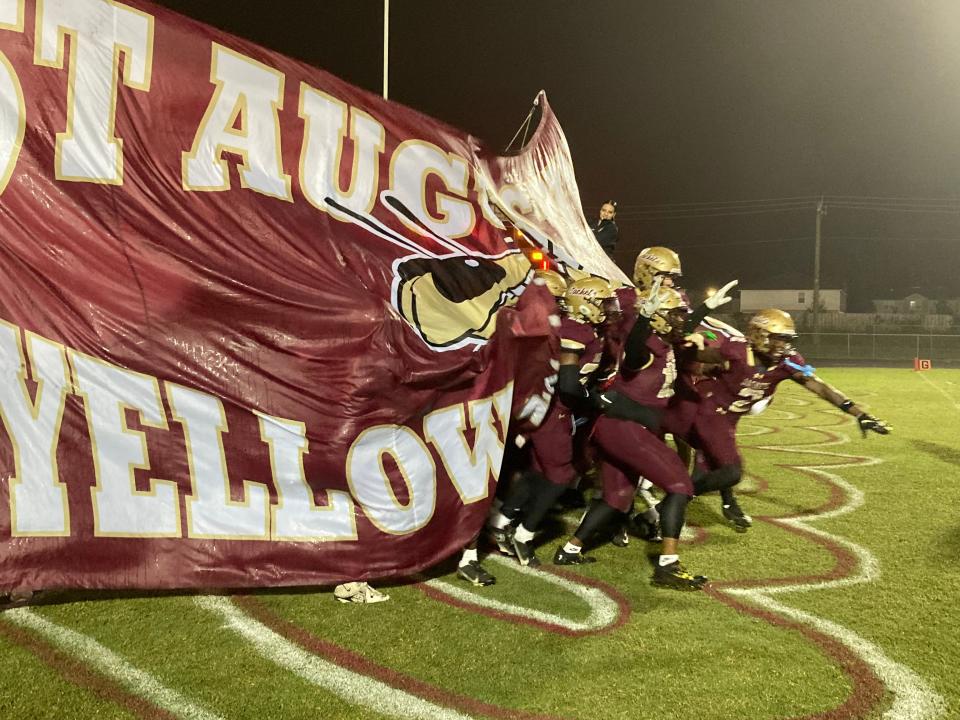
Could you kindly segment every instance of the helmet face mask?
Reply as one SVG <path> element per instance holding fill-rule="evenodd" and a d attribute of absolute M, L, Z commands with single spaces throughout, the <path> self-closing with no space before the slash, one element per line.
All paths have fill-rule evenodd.
<path fill-rule="evenodd" d="M 793 343 L 797 335 L 792 317 L 786 312 L 776 309 L 764 309 L 752 317 L 748 325 L 747 338 L 754 350 L 759 354 L 777 363 L 793 350 Z"/>
<path fill-rule="evenodd" d="M 622 309 L 618 299 L 615 295 L 614 297 L 602 299 L 601 308 L 604 315 L 604 322 L 616 322 L 622 317 Z"/>
<path fill-rule="evenodd" d="M 688 308 L 679 292 L 672 288 L 666 287 L 661 287 L 658 294 L 660 301 L 660 306 L 650 319 L 650 325 L 655 333 L 672 343 L 682 339 L 684 325 L 688 312 Z"/>
<path fill-rule="evenodd" d="M 619 307 L 614 289 L 608 281 L 597 277 L 586 277 L 569 284 L 565 297 L 565 303 L 567 312 L 570 317 L 578 321 L 598 325 L 605 321 L 607 309 L 619 312 Z"/>

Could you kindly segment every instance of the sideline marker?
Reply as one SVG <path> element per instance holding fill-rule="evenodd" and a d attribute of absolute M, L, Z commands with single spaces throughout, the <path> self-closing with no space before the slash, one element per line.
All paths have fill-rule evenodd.
<path fill-rule="evenodd" d="M 914 358 L 914 370 L 917 371 L 932 370 L 932 361 L 928 359 Z"/>

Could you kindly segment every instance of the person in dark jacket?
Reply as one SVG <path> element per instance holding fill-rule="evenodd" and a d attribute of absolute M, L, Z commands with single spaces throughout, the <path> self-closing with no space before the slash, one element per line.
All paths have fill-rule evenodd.
<path fill-rule="evenodd" d="M 619 235 L 618 227 L 614 220 L 616 213 L 616 201 L 607 201 L 601 206 L 599 220 L 592 224 L 591 228 L 597 240 L 607 255 L 612 257 Z"/>

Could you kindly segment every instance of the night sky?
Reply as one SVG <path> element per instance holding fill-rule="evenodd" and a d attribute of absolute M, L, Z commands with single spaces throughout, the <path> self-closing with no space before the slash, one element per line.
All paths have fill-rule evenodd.
<path fill-rule="evenodd" d="M 390 98 L 480 136 L 494 146 L 505 146 L 522 122 L 538 89 L 545 89 L 570 143 L 587 218 L 593 220 L 603 199 L 617 199 L 620 232 L 617 260 L 628 273 L 637 250 L 656 243 L 679 250 L 690 293 L 737 276 L 744 287 L 812 287 L 816 197 L 826 196 L 827 214 L 823 220 L 822 287 L 845 287 L 851 311 L 870 311 L 870 299 L 900 297 L 915 291 L 934 298 L 960 297 L 960 4 L 955 0 L 760 0 L 568 2 L 563 0 L 486 0 L 481 1 L 392 0 Z M 277 0 L 163 0 L 160 4 L 329 71 L 358 86 L 381 91 L 382 1 Z"/>

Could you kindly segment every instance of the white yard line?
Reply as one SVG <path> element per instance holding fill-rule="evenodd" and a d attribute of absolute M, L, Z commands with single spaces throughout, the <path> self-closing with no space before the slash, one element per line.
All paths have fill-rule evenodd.
<path fill-rule="evenodd" d="M 521 566 L 516 561 L 497 555 L 490 555 L 485 559 L 511 568 L 529 577 L 555 586 L 580 598 L 590 608 L 588 617 L 582 621 L 574 621 L 560 615 L 499 601 L 472 592 L 442 580 L 428 580 L 425 584 L 455 599 L 475 606 L 496 610 L 505 614 L 555 625 L 572 631 L 581 632 L 597 631 L 613 625 L 618 619 L 620 612 L 618 603 L 599 588 L 585 585 L 550 573 Z"/>
<path fill-rule="evenodd" d="M 918 371 L 916 374 L 925 382 L 944 396 L 953 408 L 959 412 L 960 412 L 960 403 L 949 395 L 944 389 L 936 384 L 922 371 Z"/>
<path fill-rule="evenodd" d="M 202 608 L 221 617 L 227 627 L 252 645 L 260 655 L 310 683 L 348 702 L 392 717 L 421 720 L 468 720 L 471 716 L 437 705 L 362 674 L 348 670 L 317 656 L 285 638 L 245 613 L 228 598 L 215 596 L 198 596 L 195 601 Z M 322 696 L 315 701 L 319 718 L 326 715 Z"/>
<path fill-rule="evenodd" d="M 45 618 L 29 608 L 14 608 L 6 611 L 0 615 L 3 620 L 35 632 L 43 636 L 53 644 L 78 659 L 93 666 L 97 671 L 116 681 L 132 693 L 145 699 L 160 708 L 184 720 L 222 720 L 220 716 L 197 705 L 178 692 L 167 687 L 151 674 L 134 666 L 122 657 L 92 638 Z"/>
<path fill-rule="evenodd" d="M 932 720 L 945 716 L 946 702 L 927 682 L 908 667 L 889 658 L 882 649 L 848 628 L 818 616 L 789 606 L 774 597 L 788 593 L 840 588 L 879 580 L 881 573 L 879 561 L 869 550 L 847 539 L 811 526 L 811 522 L 833 518 L 852 512 L 862 506 L 865 497 L 861 490 L 828 469 L 836 469 L 836 465 L 810 466 L 795 466 L 803 471 L 815 473 L 841 488 L 847 501 L 840 507 L 814 515 L 778 519 L 779 523 L 787 524 L 831 541 L 846 548 L 858 558 L 858 568 L 854 575 L 840 579 L 781 586 L 720 589 L 724 593 L 744 599 L 794 621 L 810 626 L 842 643 L 869 666 L 894 697 L 891 707 L 882 716 L 888 720 Z M 812 450 L 807 446 L 769 446 L 755 447 L 789 453 L 812 454 L 854 461 L 851 466 L 878 465 L 882 460 L 873 457 L 865 458 L 833 452 Z M 850 441 L 846 435 L 824 442 L 821 446 L 839 445 Z"/>

